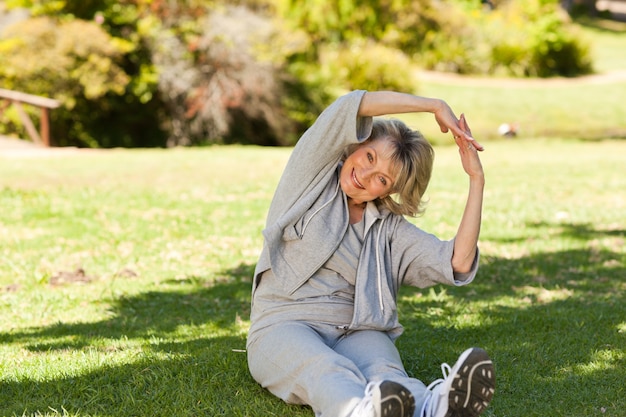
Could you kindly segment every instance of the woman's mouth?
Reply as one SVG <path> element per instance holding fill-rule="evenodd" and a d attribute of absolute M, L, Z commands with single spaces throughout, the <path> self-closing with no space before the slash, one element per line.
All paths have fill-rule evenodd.
<path fill-rule="evenodd" d="M 356 187 L 356 188 L 365 189 L 365 188 L 358 180 L 356 176 L 355 170 L 353 169 L 351 177 L 352 177 L 352 180 Z"/>

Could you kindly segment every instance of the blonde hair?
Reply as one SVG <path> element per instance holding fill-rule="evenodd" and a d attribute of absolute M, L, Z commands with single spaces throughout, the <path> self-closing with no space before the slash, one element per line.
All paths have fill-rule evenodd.
<path fill-rule="evenodd" d="M 395 119 L 374 119 L 370 137 L 363 143 L 349 146 L 344 153 L 344 160 L 359 147 L 377 140 L 387 140 L 389 144 L 389 156 L 395 171 L 395 179 L 392 194 L 377 200 L 377 204 L 387 209 L 395 214 L 415 217 L 423 213 L 424 207 L 422 199 L 430 180 L 434 159 L 434 151 L 431 145 L 420 132 L 410 129 L 402 121 Z"/>

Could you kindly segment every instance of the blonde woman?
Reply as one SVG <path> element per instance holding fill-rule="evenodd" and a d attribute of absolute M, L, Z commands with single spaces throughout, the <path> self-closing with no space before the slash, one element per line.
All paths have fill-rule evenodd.
<path fill-rule="evenodd" d="M 454 366 L 442 365 L 444 377 L 427 386 L 419 380 L 408 376 L 394 342 L 404 330 L 398 321 L 396 297 L 401 284 L 423 288 L 438 284 L 464 286 L 473 280 L 477 272 L 479 253 L 477 245 L 481 221 L 484 175 L 478 152 L 483 147 L 474 140 L 463 115 L 459 120 L 445 101 L 395 92 L 354 91 L 338 99 L 324 111 L 302 137 L 294 149 L 279 183 L 268 213 L 264 237 L 264 246 L 255 271 L 250 331 L 248 338 L 248 361 L 252 376 L 273 394 L 289 403 L 309 405 L 318 417 L 410 417 L 477 416 L 486 408 L 494 393 L 495 379 L 493 363 L 482 349 L 471 348 L 462 353 Z M 430 180 L 434 155 L 432 147 L 420 134 L 399 121 L 373 119 L 377 116 L 409 112 L 431 112 L 444 133 L 451 132 L 459 148 L 461 163 L 469 178 L 468 198 L 456 235 L 452 240 L 444 241 L 420 229 L 406 220 L 405 216 L 415 216 L 423 210 L 422 197 Z"/>

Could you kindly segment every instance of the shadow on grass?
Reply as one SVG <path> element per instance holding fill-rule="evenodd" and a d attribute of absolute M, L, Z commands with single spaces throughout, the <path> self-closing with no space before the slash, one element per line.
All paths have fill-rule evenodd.
<path fill-rule="evenodd" d="M 621 228 L 601 229 L 596 228 L 592 223 L 568 223 L 532 222 L 526 224 L 526 228 L 533 229 L 540 231 L 545 231 L 544 238 L 552 238 L 565 237 L 585 241 L 596 238 L 611 237 L 626 237 L 626 229 Z M 526 235 L 522 235 L 517 237 L 505 237 L 492 239 L 493 241 L 501 243 L 513 243 L 526 241 L 530 238 Z"/>
<path fill-rule="evenodd" d="M 599 415 L 617 417 L 626 409 L 626 394 L 623 382 L 626 378 L 626 312 L 624 255 L 616 251 L 579 249 L 536 254 L 518 259 L 484 258 L 479 276 L 474 284 L 461 288 L 439 287 L 423 291 L 412 289 L 402 291 L 399 307 L 406 333 L 397 341 L 409 372 L 427 383 L 440 376 L 440 362 L 453 362 L 460 352 L 470 346 L 483 346 L 494 358 L 498 376 L 497 396 L 485 415 L 509 416 L 528 415 L 573 416 Z M 109 319 L 93 323 L 58 324 L 0 334 L 1 344 L 22 346 L 29 362 L 39 355 L 42 361 L 67 360 L 65 373 L 55 364 L 51 366 L 55 371 L 34 379 L 4 380 L 0 384 L 0 415 L 34 415 L 38 413 L 111 416 L 127 415 L 226 416 L 313 416 L 308 408 L 287 406 L 259 387 L 249 375 L 244 352 L 246 332 L 239 319 L 248 319 L 252 265 L 243 265 L 222 274 L 221 282 L 209 285 L 202 277 L 179 283 L 182 290 L 152 291 L 116 300 Z M 589 225 L 576 225 L 562 230 L 585 239 L 618 232 L 595 230 Z M 72 372 L 74 355 L 89 357 L 89 371 Z"/>
<path fill-rule="evenodd" d="M 626 32 L 626 14 L 622 13 L 616 13 L 612 16 L 610 14 L 604 16 L 600 19 L 596 19 L 585 16 L 576 17 L 575 22 L 579 25 L 597 30 L 601 32 L 616 34 Z"/>
<path fill-rule="evenodd" d="M 254 266 L 242 265 L 232 270 L 223 272 L 216 284 L 200 277 L 185 281 L 171 280 L 168 285 L 180 284 L 181 290 L 152 291 L 116 300 L 111 309 L 111 318 L 93 323 L 63 323 L 0 334 L 0 343 L 6 345 L 15 344 L 21 346 L 29 362 L 38 357 L 44 362 L 51 362 L 53 371 L 35 379 L 3 380 L 0 384 L 0 416 L 40 415 L 157 416 L 197 416 L 310 415 L 306 408 L 283 405 L 257 385 L 249 375 L 245 352 L 246 334 L 242 322 L 248 319 L 250 299 L 250 280 Z M 71 358 L 77 358 L 81 371 L 77 372 Z M 60 367 L 57 361 L 67 361 Z"/>
<path fill-rule="evenodd" d="M 442 376 L 438 365 L 443 362 L 454 362 L 459 353 L 471 346 L 483 346 L 492 356 L 497 369 L 497 395 L 487 414 L 497 416 L 539 415 L 562 416 L 622 416 L 626 407 L 626 299 L 626 266 L 623 253 L 609 250 L 579 249 L 536 254 L 518 259 L 493 258 L 484 260 L 477 280 L 469 286 L 457 288 L 437 288 L 425 291 L 408 290 L 400 304 L 401 318 L 407 330 L 399 342 L 409 372 L 427 383 Z M 605 233 L 585 227 L 573 227 L 565 232 L 590 237 Z"/>

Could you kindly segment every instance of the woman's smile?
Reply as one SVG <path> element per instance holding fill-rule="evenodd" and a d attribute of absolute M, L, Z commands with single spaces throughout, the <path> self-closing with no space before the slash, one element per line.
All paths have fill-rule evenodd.
<path fill-rule="evenodd" d="M 362 185 L 357 178 L 355 169 L 353 169 L 352 172 L 352 179 L 356 187 L 356 188 L 365 189 L 365 186 Z"/>

